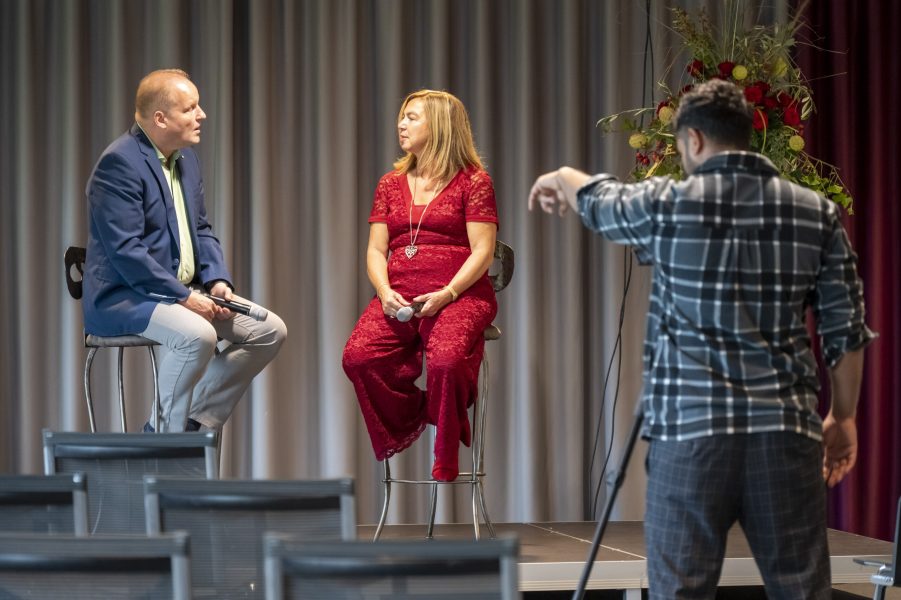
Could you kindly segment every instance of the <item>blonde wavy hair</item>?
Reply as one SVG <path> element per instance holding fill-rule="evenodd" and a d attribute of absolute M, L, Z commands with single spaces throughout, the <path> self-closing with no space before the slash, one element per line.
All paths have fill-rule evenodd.
<path fill-rule="evenodd" d="M 429 139 L 417 163 L 417 156 L 408 152 L 394 163 L 394 168 L 401 173 L 407 173 L 415 168 L 428 173 L 445 184 L 451 180 L 459 170 L 469 167 L 483 168 L 482 162 L 474 145 L 470 122 L 466 109 L 460 100 L 448 92 L 424 89 L 409 94 L 403 102 L 398 115 L 398 123 L 403 119 L 407 106 L 414 100 L 420 99 L 424 107 L 424 116 L 429 129 Z"/>

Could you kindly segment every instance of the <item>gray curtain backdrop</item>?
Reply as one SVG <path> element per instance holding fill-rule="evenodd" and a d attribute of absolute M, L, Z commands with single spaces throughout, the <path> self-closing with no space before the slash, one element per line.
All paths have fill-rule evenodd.
<path fill-rule="evenodd" d="M 574 216 L 563 220 L 526 212 L 526 196 L 535 176 L 563 164 L 626 175 L 632 158 L 623 136 L 602 137 L 594 122 L 610 112 L 641 106 L 647 2 L 584 0 L 0 0 L 0 472 L 41 472 L 40 429 L 88 431 L 81 381 L 85 355 L 80 304 L 66 294 L 62 258 L 66 247 L 87 241 L 85 182 L 102 149 L 132 124 L 134 91 L 141 76 L 154 68 L 178 66 L 192 74 L 208 118 L 198 150 L 203 161 L 208 211 L 224 247 L 239 292 L 277 311 L 289 326 L 289 338 L 275 362 L 259 376 L 225 428 L 222 471 L 227 478 L 356 478 L 360 522 L 375 521 L 380 500 L 379 472 L 351 388 L 340 367 L 342 348 L 361 310 L 374 293 L 365 276 L 366 223 L 376 182 L 399 153 L 394 126 L 399 105 L 407 93 L 423 87 L 445 89 L 461 98 L 470 111 L 476 142 L 495 181 L 501 224 L 499 236 L 516 249 L 516 271 L 511 286 L 499 295 L 501 340 L 488 343 L 491 389 L 487 454 L 489 512 L 496 521 L 589 519 L 599 471 L 609 449 L 616 464 L 641 386 L 641 346 L 649 287 L 647 269 L 633 266 L 622 324 L 621 357 L 614 354 L 630 254 L 584 231 Z M 678 41 L 667 26 L 671 5 L 696 9 L 701 2 L 649 2 L 655 63 L 650 83 L 662 77 L 678 83 L 686 57 L 673 54 Z M 133 349 L 126 357 L 129 427 L 136 431 L 146 419 L 152 391 L 146 352 Z M 93 377 L 100 430 L 117 430 L 114 357 L 110 351 L 96 360 Z M 644 444 L 638 447 L 614 516 L 621 519 L 642 518 Z M 425 518 L 424 492 L 396 493 L 389 522 L 413 522 Z M 396 459 L 396 468 L 406 475 L 427 475 L 431 440 L 422 442 Z M 467 494 L 447 488 L 439 506 L 442 521 L 465 521 L 469 514 Z M 785 19 L 783 2 L 749 3 L 749 20 Z M 606 397 L 601 397 L 607 365 L 614 360 Z M 710 0 L 711 15 L 717 20 L 723 5 Z M 590 476 L 596 427 L 601 431 Z"/>

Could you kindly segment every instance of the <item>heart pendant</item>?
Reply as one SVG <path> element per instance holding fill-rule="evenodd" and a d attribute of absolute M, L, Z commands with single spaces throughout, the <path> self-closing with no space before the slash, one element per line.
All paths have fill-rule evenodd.
<path fill-rule="evenodd" d="M 416 246 L 411 244 L 411 245 L 406 246 L 404 251 L 406 256 L 408 259 L 412 259 L 415 254 L 417 253 L 418 249 Z"/>

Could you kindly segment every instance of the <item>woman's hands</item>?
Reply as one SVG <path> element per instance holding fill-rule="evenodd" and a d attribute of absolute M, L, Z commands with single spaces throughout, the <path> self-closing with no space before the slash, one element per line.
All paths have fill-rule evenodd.
<path fill-rule="evenodd" d="M 440 290 L 420 295 L 414 298 L 412 302 L 423 303 L 422 309 L 413 315 L 420 318 L 434 316 L 445 306 L 453 300 L 453 296 L 449 289 L 445 287 Z"/>
<path fill-rule="evenodd" d="M 383 313 L 390 318 L 395 318 L 398 310 L 405 306 L 409 306 L 410 302 L 406 300 L 403 296 L 395 291 L 386 283 L 381 286 L 377 293 L 382 305 Z"/>
<path fill-rule="evenodd" d="M 441 309 L 453 300 L 453 294 L 446 288 L 432 292 L 413 297 L 412 303 L 418 303 L 423 305 L 418 311 L 413 315 L 419 318 L 435 316 Z M 410 306 L 411 302 L 406 299 L 388 285 L 383 285 L 377 293 L 382 305 L 383 313 L 390 318 L 396 318 L 397 311 L 404 306 Z"/>

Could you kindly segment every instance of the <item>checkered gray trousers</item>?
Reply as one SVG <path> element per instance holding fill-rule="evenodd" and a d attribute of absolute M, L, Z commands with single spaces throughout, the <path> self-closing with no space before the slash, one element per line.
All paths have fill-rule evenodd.
<path fill-rule="evenodd" d="M 792 432 L 769 432 L 750 434 L 718 435 L 684 441 L 651 441 L 647 460 L 648 480 L 645 534 L 648 558 L 650 600 L 714 599 L 722 566 L 728 530 L 737 521 L 742 526 L 771 600 L 831 599 L 830 569 L 826 530 L 826 490 L 822 475 L 822 451 L 820 442 Z"/>

